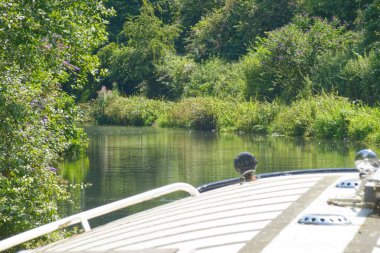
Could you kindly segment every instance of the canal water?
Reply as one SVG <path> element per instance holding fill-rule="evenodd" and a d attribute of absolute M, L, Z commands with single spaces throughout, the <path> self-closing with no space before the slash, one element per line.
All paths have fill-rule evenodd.
<path fill-rule="evenodd" d="M 197 187 L 207 183 L 239 176 L 233 167 L 234 157 L 241 152 L 246 151 L 250 152 L 256 156 L 259 163 L 257 169 L 257 174 L 271 172 L 304 169 L 353 167 L 355 153 L 365 146 L 339 141 L 306 140 L 297 138 L 260 136 L 254 135 L 242 135 L 197 131 L 191 131 L 180 129 L 167 129 L 152 127 L 89 126 L 85 127 L 89 139 L 89 146 L 86 156 L 74 161 L 66 160 L 60 165 L 61 174 L 72 184 L 84 182 L 92 185 L 82 190 L 73 190 L 74 204 L 62 203 L 61 212 L 63 216 L 86 210 L 168 184 L 178 182 L 185 182 Z M 91 225 L 96 226 L 127 215 L 183 197 L 183 194 L 173 194 L 122 210 L 91 221 Z"/>

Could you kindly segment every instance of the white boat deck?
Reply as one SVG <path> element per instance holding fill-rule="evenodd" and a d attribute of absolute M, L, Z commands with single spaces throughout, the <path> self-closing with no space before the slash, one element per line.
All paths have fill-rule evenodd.
<path fill-rule="evenodd" d="M 338 189 L 334 186 L 339 180 L 357 178 L 357 173 L 345 173 L 343 174 L 314 174 L 291 176 L 284 176 L 262 179 L 242 185 L 238 184 L 224 187 L 203 193 L 196 197 L 190 197 L 136 214 L 124 218 L 68 239 L 38 249 L 32 252 L 202 252 L 206 253 L 263 252 L 267 253 L 276 252 L 334 252 L 368 252 L 375 253 L 380 252 L 379 229 L 373 229 L 373 224 L 380 225 L 379 218 L 366 219 L 369 213 L 368 209 L 341 207 L 326 204 L 327 199 L 338 194 L 352 193 L 355 189 Z M 348 225 L 312 225 L 298 224 L 298 219 L 304 214 L 338 214 L 343 215 L 352 222 Z M 367 238 L 366 233 L 370 234 L 371 239 L 366 239 L 366 250 L 364 251 L 363 238 Z M 370 226 L 365 225 L 371 219 Z"/>

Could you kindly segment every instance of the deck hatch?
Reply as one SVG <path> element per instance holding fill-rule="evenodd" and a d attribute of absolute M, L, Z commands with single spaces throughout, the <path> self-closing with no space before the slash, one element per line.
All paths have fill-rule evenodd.
<path fill-rule="evenodd" d="M 345 225 L 352 224 L 350 223 L 352 222 L 342 215 L 328 214 L 306 214 L 301 217 L 298 221 L 299 224 L 316 225 Z"/>
<path fill-rule="evenodd" d="M 350 180 L 344 180 L 337 183 L 336 186 L 338 188 L 354 188 L 359 186 L 359 180 L 357 179 L 352 179 Z"/>

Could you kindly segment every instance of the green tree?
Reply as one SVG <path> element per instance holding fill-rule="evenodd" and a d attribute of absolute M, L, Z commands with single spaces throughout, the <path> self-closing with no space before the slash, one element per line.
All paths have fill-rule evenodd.
<path fill-rule="evenodd" d="M 247 49 L 257 36 L 264 35 L 264 32 L 277 28 L 289 22 L 293 15 L 296 5 L 291 1 L 286 1 L 280 0 L 276 1 L 246 0 L 227 0 L 222 8 L 217 9 L 206 16 L 193 27 L 192 27 L 190 36 L 188 40 L 187 50 L 198 60 L 206 59 L 210 57 L 220 56 L 225 59 L 235 60 L 247 52 Z"/>
<path fill-rule="evenodd" d="M 309 15 L 313 16 L 317 16 L 328 19 L 337 18 L 340 20 L 353 24 L 356 19 L 362 10 L 364 10 L 367 6 L 373 2 L 373 0 L 304 0 L 302 6 L 302 7 Z"/>
<path fill-rule="evenodd" d="M 352 33 L 346 32 L 343 26 L 338 25 L 338 22 L 330 22 L 320 19 L 312 19 L 304 17 L 297 17 L 292 23 L 274 31 L 268 33 L 266 38 L 261 39 L 249 54 L 244 58 L 243 62 L 247 87 L 247 96 L 265 100 L 272 100 L 276 98 L 281 98 L 288 102 L 295 98 L 310 95 L 313 88 L 310 79 L 320 57 L 328 52 L 334 53 L 349 45 L 354 43 L 355 37 Z"/>
<path fill-rule="evenodd" d="M 62 84 L 69 82 L 74 89 L 86 85 L 87 75 L 96 75 L 98 62 L 91 52 L 106 40 L 105 22 L 104 17 L 110 13 L 100 1 L 56 0 L 43 1 L 5 0 L 0 3 L 0 202 L 0 239 L 54 220 L 58 217 L 57 200 L 68 198 L 66 186 L 60 176 L 55 173 L 51 166 L 66 152 L 82 152 L 86 147 L 85 133 L 75 124 L 78 113 L 72 97 L 62 90 Z"/>
<path fill-rule="evenodd" d="M 107 26 L 107 30 L 109 33 L 109 41 L 117 43 L 126 43 L 125 38 L 123 32 L 122 34 L 124 23 L 128 20 L 139 15 L 140 11 L 144 4 L 142 0 L 108 0 L 104 3 L 106 7 L 114 9 L 115 13 L 116 14 L 109 19 L 109 25 Z M 154 7 L 154 12 L 156 16 L 160 19 L 166 24 L 172 24 L 178 22 L 179 16 L 179 12 L 178 7 L 177 0 L 151 0 L 147 1 Z"/>
<path fill-rule="evenodd" d="M 143 1 L 143 6 L 139 15 L 127 21 L 124 25 L 123 33 L 126 39 L 126 45 L 111 44 L 107 46 L 99 52 L 99 56 L 102 60 L 103 66 L 107 66 L 109 70 L 109 77 L 104 81 L 109 85 L 116 82 L 121 92 L 129 94 L 138 93 L 142 93 L 150 97 L 158 97 L 164 95 L 164 92 L 158 84 L 154 77 L 155 65 L 159 63 L 167 53 L 175 51 L 174 46 L 174 41 L 178 36 L 180 31 L 176 25 L 166 25 L 158 18 L 155 15 L 153 6 L 146 1 Z"/>
<path fill-rule="evenodd" d="M 107 30 L 109 33 L 109 41 L 118 43 L 123 38 L 120 38 L 120 34 L 122 30 L 123 25 L 128 18 L 138 15 L 141 7 L 141 0 L 109 0 L 104 3 L 109 8 L 113 8 L 116 14 L 109 19 L 109 25 L 107 26 Z"/>
<path fill-rule="evenodd" d="M 172 100 L 176 100 L 182 97 L 184 93 L 186 85 L 190 82 L 192 74 L 197 70 L 197 65 L 193 60 L 188 57 L 179 56 L 174 54 L 166 54 L 162 61 L 158 64 L 155 65 L 155 77 L 161 88 L 161 89 L 165 90 L 165 98 Z"/>
<path fill-rule="evenodd" d="M 224 6 L 225 0 L 174 0 L 177 7 L 178 15 L 178 19 L 180 24 L 182 28 L 182 32 L 181 35 L 176 43 L 176 47 L 177 51 L 183 54 L 186 52 L 185 48 L 186 44 L 186 40 L 189 35 L 191 28 L 198 23 L 201 19 L 214 11 Z"/>
<path fill-rule="evenodd" d="M 239 64 L 226 62 L 226 61 L 218 58 L 214 58 L 197 65 L 197 68 L 191 73 L 189 82 L 186 83 L 184 89 L 184 96 L 187 97 L 210 96 L 218 98 L 227 99 L 240 100 L 244 99 L 244 84 L 242 72 Z"/>
<path fill-rule="evenodd" d="M 68 196 L 65 184 L 61 177 L 57 175 L 53 166 L 60 156 L 67 151 L 80 152 L 86 147 L 86 140 L 83 130 L 75 127 L 76 110 L 72 98 L 57 90 L 45 90 L 39 83 L 29 79 L 18 69 L 13 68 L 7 71 L 3 71 L 0 80 L 0 125 L 0 221 L 0 239 L 44 224 L 58 218 L 57 200 L 67 200 Z"/>
<path fill-rule="evenodd" d="M 365 34 L 365 38 L 364 43 L 367 48 L 379 48 L 380 46 L 380 0 L 375 0 L 364 12 L 363 25 Z"/>
<path fill-rule="evenodd" d="M 378 103 L 378 98 L 380 95 L 380 51 L 373 50 L 363 55 L 357 55 L 351 59 L 347 61 L 339 74 L 339 78 L 336 85 L 338 92 L 342 95 L 350 98 L 353 100 L 360 100 L 366 103 L 366 104 L 375 105 Z"/>

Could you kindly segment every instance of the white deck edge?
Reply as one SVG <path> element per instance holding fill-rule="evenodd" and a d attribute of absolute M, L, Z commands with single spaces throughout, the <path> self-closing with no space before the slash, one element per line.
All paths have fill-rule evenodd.
<path fill-rule="evenodd" d="M 116 211 L 123 208 L 149 200 L 171 193 L 178 191 L 184 191 L 188 193 L 192 196 L 200 196 L 198 190 L 189 184 L 185 183 L 174 183 L 133 196 L 86 211 L 65 218 L 33 229 L 0 241 L 0 251 L 8 249 L 38 237 L 52 232 L 74 224 L 81 223 L 86 232 L 91 230 L 88 220 L 97 217 Z"/>

